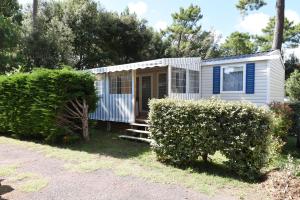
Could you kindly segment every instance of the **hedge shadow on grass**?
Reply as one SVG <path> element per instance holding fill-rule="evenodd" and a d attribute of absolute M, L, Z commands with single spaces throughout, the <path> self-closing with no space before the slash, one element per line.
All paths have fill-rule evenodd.
<path fill-rule="evenodd" d="M 167 165 L 178 168 L 179 169 L 186 170 L 188 169 L 196 173 L 205 173 L 209 175 L 216 176 L 224 178 L 227 178 L 244 182 L 249 183 L 259 183 L 264 182 L 267 178 L 266 174 L 262 174 L 261 178 L 251 179 L 241 176 L 240 176 L 229 168 L 228 167 L 227 168 L 225 163 L 216 163 L 212 161 L 206 161 L 200 160 L 196 161 L 190 162 L 188 166 L 182 166 L 176 165 L 169 163 L 164 163 Z"/>
<path fill-rule="evenodd" d="M 149 145 L 142 143 L 130 141 L 118 138 L 119 132 L 108 132 L 97 129 L 91 129 L 91 138 L 89 142 L 81 142 L 67 146 L 67 148 L 74 150 L 83 151 L 89 153 L 101 155 L 108 156 L 121 159 L 126 159 L 136 157 L 146 152 L 151 151 Z"/>

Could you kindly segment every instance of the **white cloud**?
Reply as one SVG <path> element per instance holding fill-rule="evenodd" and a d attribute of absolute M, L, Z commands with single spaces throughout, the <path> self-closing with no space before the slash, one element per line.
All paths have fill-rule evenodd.
<path fill-rule="evenodd" d="M 287 57 L 292 54 L 293 54 L 298 58 L 300 59 L 300 47 L 296 48 L 290 49 L 285 49 L 284 53 L 285 51 L 285 57 Z"/>
<path fill-rule="evenodd" d="M 224 37 L 222 32 L 220 30 L 216 30 L 212 29 L 211 31 L 214 32 L 215 40 L 215 42 L 219 43 L 217 44 L 222 44 L 226 41 L 226 37 Z"/>
<path fill-rule="evenodd" d="M 266 27 L 267 23 L 269 22 L 270 16 L 266 14 L 262 13 L 255 13 L 248 15 L 241 19 L 240 20 L 239 24 L 236 27 L 237 30 L 243 32 L 248 32 L 251 34 L 262 34 L 262 29 Z"/>
<path fill-rule="evenodd" d="M 142 1 L 137 1 L 139 2 L 130 2 L 128 5 L 128 9 L 129 7 L 130 12 L 135 13 L 139 16 L 141 17 L 142 16 L 148 11 L 148 7 L 146 3 Z"/>
<path fill-rule="evenodd" d="M 286 10 L 285 15 L 290 21 L 294 21 L 296 23 L 300 23 L 300 16 L 296 11 L 290 10 Z"/>
<path fill-rule="evenodd" d="M 166 21 L 160 20 L 161 21 L 157 21 L 154 26 L 154 27 L 157 31 L 164 30 L 166 29 L 168 25 Z"/>

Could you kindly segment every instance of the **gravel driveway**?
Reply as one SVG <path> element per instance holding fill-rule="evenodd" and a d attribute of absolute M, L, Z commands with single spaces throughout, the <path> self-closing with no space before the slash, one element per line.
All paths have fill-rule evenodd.
<path fill-rule="evenodd" d="M 9 181 L 9 178 L 5 177 L 0 177 L 0 179 L 5 179 L 2 182 L 3 187 L 12 187 L 11 191 L 1 192 L 3 193 L 0 199 L 31 200 L 81 200 L 104 199 L 111 199 L 116 200 L 120 199 L 141 200 L 148 200 L 153 199 L 157 200 L 161 199 L 165 200 L 188 199 L 202 199 L 200 200 L 213 199 L 223 200 L 234 198 L 220 196 L 211 198 L 209 196 L 196 192 L 192 190 L 175 185 L 170 185 L 150 182 L 141 178 L 126 176 L 118 176 L 109 170 L 99 170 L 87 173 L 77 173 L 68 171 L 63 167 L 64 161 L 46 157 L 43 154 L 14 145 L 0 144 L 0 165 L 14 164 L 18 164 L 17 171 L 20 173 L 25 172 L 38 174 L 48 180 L 47 186 L 38 191 L 32 192 L 20 192 L 15 185 Z"/>

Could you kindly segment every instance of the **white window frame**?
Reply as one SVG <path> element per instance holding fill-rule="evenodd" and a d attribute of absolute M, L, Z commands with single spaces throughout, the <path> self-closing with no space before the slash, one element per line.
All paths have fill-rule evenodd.
<path fill-rule="evenodd" d="M 168 91 L 168 83 L 169 85 L 168 78 L 168 72 L 158 72 L 157 75 L 157 88 L 156 86 L 157 92 L 157 99 L 159 96 L 159 75 L 164 74 L 166 75 L 166 87 L 167 85 L 166 91 L 167 95 L 165 96 L 168 97 L 169 96 Z"/>
<path fill-rule="evenodd" d="M 229 64 L 231 65 L 227 65 L 221 66 L 221 81 L 220 88 L 221 86 L 220 91 L 222 93 L 231 93 L 244 94 L 246 89 L 246 64 Z M 233 67 L 243 67 L 243 90 L 241 91 L 223 91 L 223 73 L 224 69 L 228 68 L 232 68 Z"/>
<path fill-rule="evenodd" d="M 176 67 L 178 66 L 174 67 L 171 67 L 171 77 L 170 75 L 171 83 L 171 92 L 175 94 L 187 94 L 188 92 L 189 87 L 188 83 L 189 85 L 189 79 L 188 81 L 189 75 L 188 69 L 180 67 Z M 185 83 L 184 88 L 185 86 L 185 92 L 181 92 L 173 91 L 173 87 L 172 89 L 173 83 L 173 76 L 172 78 L 173 71 L 174 69 L 178 69 L 186 71 L 185 72 Z M 175 80 L 176 82 L 176 77 Z M 176 83 L 175 84 L 176 86 Z"/>
<path fill-rule="evenodd" d="M 188 93 L 193 94 L 199 94 L 200 92 L 200 71 L 191 69 L 188 69 L 188 80 L 189 84 Z M 191 72 L 190 74 L 191 71 L 199 73 L 198 74 L 198 92 L 191 92 L 191 83 L 190 85 L 191 77 L 190 76 Z"/>

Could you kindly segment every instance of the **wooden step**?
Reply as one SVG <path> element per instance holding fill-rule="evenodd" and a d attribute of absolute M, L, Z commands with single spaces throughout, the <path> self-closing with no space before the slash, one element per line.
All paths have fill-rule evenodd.
<path fill-rule="evenodd" d="M 124 135 L 120 135 L 119 138 L 132 140 L 144 142 L 149 143 L 151 143 L 153 140 L 145 138 L 136 137 Z"/>
<path fill-rule="evenodd" d="M 148 135 L 151 133 L 148 131 L 133 129 L 126 129 L 126 131 L 136 133 L 144 134 Z"/>
<path fill-rule="evenodd" d="M 145 119 L 136 119 L 136 122 L 141 123 L 148 124 L 149 122 L 149 120 Z"/>
<path fill-rule="evenodd" d="M 149 125 L 147 124 L 136 123 L 132 123 L 129 125 L 134 126 L 145 127 L 149 127 Z"/>

